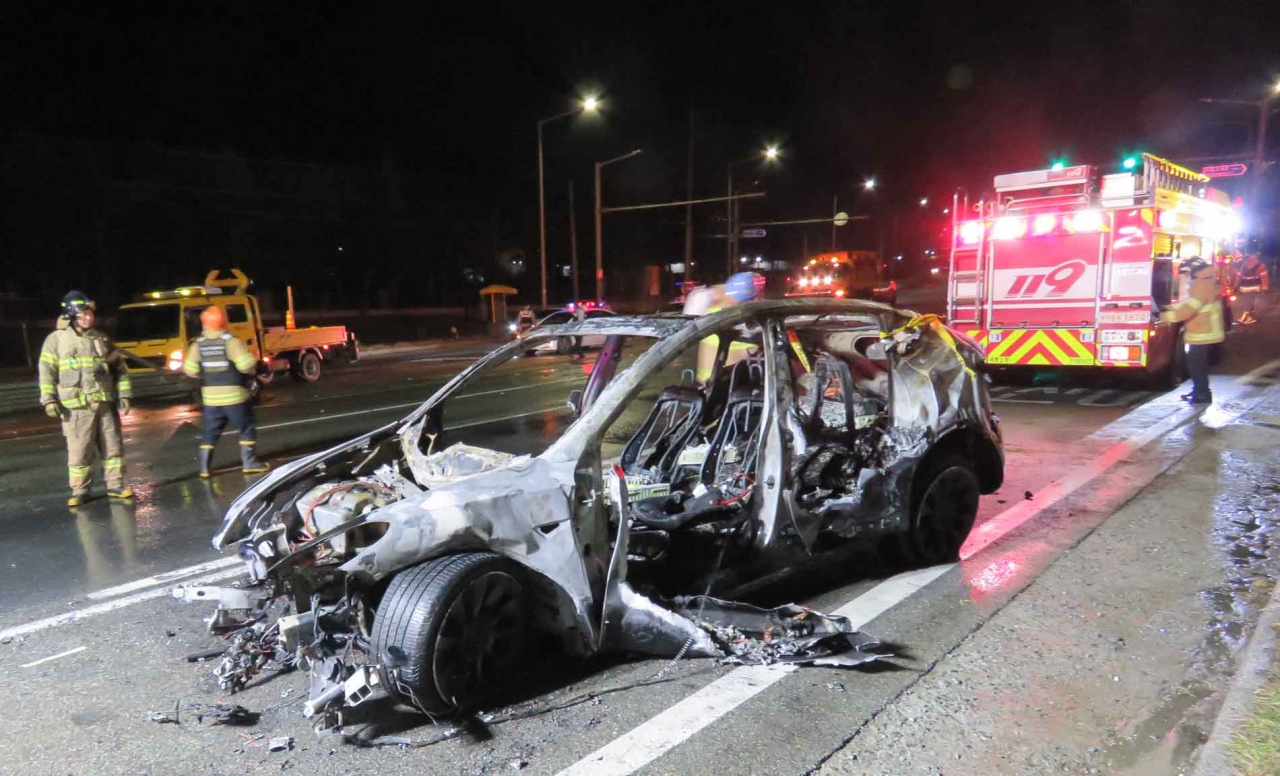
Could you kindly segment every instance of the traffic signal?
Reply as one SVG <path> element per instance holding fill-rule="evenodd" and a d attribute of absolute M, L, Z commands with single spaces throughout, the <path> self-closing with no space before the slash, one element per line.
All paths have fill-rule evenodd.
<path fill-rule="evenodd" d="M 1053 171 L 1059 171 L 1064 169 L 1066 165 L 1065 160 L 1060 159 L 1058 160 L 1054 160 L 1052 164 L 1050 169 Z"/>
<path fill-rule="evenodd" d="M 1122 168 L 1127 171 L 1132 170 L 1136 168 L 1139 160 L 1137 155 L 1129 155 L 1124 158 L 1121 164 Z"/>

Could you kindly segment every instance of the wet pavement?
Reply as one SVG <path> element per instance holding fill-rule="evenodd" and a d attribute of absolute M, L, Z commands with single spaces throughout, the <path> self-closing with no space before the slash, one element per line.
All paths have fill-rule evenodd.
<path fill-rule="evenodd" d="M 204 629 L 205 608 L 171 601 L 149 576 L 220 560 L 208 543 L 223 510 L 245 482 L 236 471 L 205 484 L 193 476 L 198 418 L 182 406 L 146 406 L 128 418 L 128 462 L 134 484 L 147 483 L 135 509 L 98 502 L 72 515 L 66 508 L 61 439 L 24 418 L 0 427 L 0 558 L 0 632 L 42 618 L 98 608 L 85 620 L 52 625 L 0 644 L 0 708 L 7 709 L 0 766 L 25 763 L 13 772 L 264 773 L 304 767 L 320 772 L 556 773 L 576 765 L 582 773 L 805 773 L 822 767 L 840 773 L 974 773 L 1115 772 L 1147 763 L 1183 762 L 1211 723 L 1217 689 L 1275 573 L 1268 558 L 1276 486 L 1263 435 L 1280 433 L 1280 409 L 1246 405 L 1272 388 L 1265 373 L 1244 381 L 1280 338 L 1259 330 L 1246 336 L 1267 346 L 1237 347 L 1216 384 L 1223 406 L 1195 414 L 1170 397 L 1099 382 L 1083 394 L 1019 393 L 998 404 L 1009 461 L 1004 488 L 981 503 L 976 539 L 960 564 L 927 571 L 928 583 L 872 617 L 864 629 L 890 644 L 897 658 L 863 672 L 805 669 L 771 676 L 713 724 L 628 739 L 694 697 L 718 703 L 743 671 L 702 660 L 679 663 L 655 684 L 646 684 L 668 661 L 619 659 L 578 662 L 530 647 L 529 671 L 513 687 L 514 707 L 494 710 L 455 739 L 418 748 L 448 730 L 379 700 L 352 713 L 348 730 L 388 746 L 366 749 L 315 735 L 298 711 L 307 683 L 300 673 L 265 677 L 231 699 L 216 690 L 205 665 L 186 663 L 182 656 L 218 644 Z M 263 453 L 275 463 L 345 439 L 405 414 L 463 363 L 391 355 L 329 373 L 318 386 L 273 385 L 259 416 Z M 554 357 L 523 360 L 496 384 L 472 387 L 447 420 L 473 443 L 515 450 L 539 446 L 564 428 L 563 400 L 582 378 L 582 364 Z M 864 550 L 833 571 L 767 594 L 827 611 L 858 606 L 902 575 L 873 552 Z M 227 700 L 263 713 L 257 725 L 237 730 L 199 723 L 193 705 Z M 184 707 L 182 725 L 151 723 L 148 713 Z M 266 738 L 293 735 L 293 751 L 268 753 Z M 627 755 L 602 762 L 592 753 L 628 741 Z"/>

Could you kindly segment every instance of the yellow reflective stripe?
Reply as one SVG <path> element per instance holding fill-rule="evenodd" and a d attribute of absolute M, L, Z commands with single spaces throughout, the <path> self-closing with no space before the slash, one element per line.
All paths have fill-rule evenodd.
<path fill-rule="evenodd" d="M 253 441 L 240 440 L 239 443 L 242 446 L 255 446 L 257 442 Z"/>
<path fill-rule="evenodd" d="M 56 391 L 55 386 L 51 384 L 42 383 L 40 386 L 40 392 L 42 395 L 49 394 L 54 394 Z"/>
<path fill-rule="evenodd" d="M 242 357 L 234 359 L 233 362 L 239 371 L 243 371 L 241 372 L 248 370 L 256 361 L 255 357 L 251 354 L 246 353 Z"/>
<path fill-rule="evenodd" d="M 199 444 L 199 449 L 211 450 L 214 449 L 214 445 L 205 444 L 201 444 L 200 446 Z"/>
<path fill-rule="evenodd" d="M 1193 296 L 1185 300 L 1184 304 L 1194 310 L 1200 310 L 1205 304 Z"/>
<path fill-rule="evenodd" d="M 73 398 L 61 399 L 60 402 L 65 408 L 72 409 L 82 408 L 87 406 L 87 398 L 82 396 Z"/>
<path fill-rule="evenodd" d="M 91 471 L 91 466 L 76 466 L 68 465 L 68 471 L 73 475 L 82 476 L 87 474 Z"/>
<path fill-rule="evenodd" d="M 106 458 L 103 463 L 104 469 L 118 469 L 123 467 L 123 459 L 116 457 L 114 458 Z"/>
<path fill-rule="evenodd" d="M 247 389 L 237 386 L 214 386 L 202 388 L 202 399 L 205 404 L 211 406 L 227 406 L 246 402 L 250 398 Z"/>
<path fill-rule="evenodd" d="M 245 391 L 244 387 L 236 386 L 207 386 L 202 388 L 202 394 L 211 396 L 228 395 L 239 395 Z"/>
<path fill-rule="evenodd" d="M 190 377 L 198 377 L 200 370 L 200 364 L 198 361 L 184 360 L 183 365 L 183 373 Z"/>
<path fill-rule="evenodd" d="M 39 359 L 42 363 L 47 363 L 55 366 L 58 362 L 56 355 L 51 352 L 46 350 L 41 352 Z"/>

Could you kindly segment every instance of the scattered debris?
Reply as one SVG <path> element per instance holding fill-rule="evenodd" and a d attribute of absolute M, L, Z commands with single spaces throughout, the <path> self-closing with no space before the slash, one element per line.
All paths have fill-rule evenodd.
<path fill-rule="evenodd" d="M 175 630 L 166 630 L 165 635 L 167 638 L 171 638 L 176 637 L 177 634 Z"/>
<path fill-rule="evenodd" d="M 269 740 L 268 747 L 269 752 L 291 751 L 294 738 L 287 736 L 281 737 L 274 737 Z"/>
<path fill-rule="evenodd" d="M 511 769 L 516 770 L 521 770 L 527 767 L 529 763 L 524 760 L 513 760 L 510 764 Z"/>
<path fill-rule="evenodd" d="M 1031 490 L 1026 490 L 1024 493 L 1024 500 L 1032 500 L 1034 496 Z"/>
<path fill-rule="evenodd" d="M 186 655 L 185 658 L 186 662 L 191 663 L 202 662 L 206 660 L 221 656 L 227 652 L 227 647 L 206 650 Z"/>
<path fill-rule="evenodd" d="M 202 722 L 207 718 L 211 720 L 211 725 L 244 726 L 255 724 L 261 716 L 256 712 L 252 712 L 243 706 L 234 704 L 217 704 L 212 711 L 201 711 L 196 714 L 197 721 Z"/>
<path fill-rule="evenodd" d="M 180 719 L 180 702 L 176 702 L 173 711 L 153 711 L 148 714 L 150 721 L 162 724 L 181 724 Z"/>
<path fill-rule="evenodd" d="M 825 685 L 826 688 L 832 690 L 840 692 L 844 692 L 846 688 L 844 684 L 839 682 L 830 682 Z"/>

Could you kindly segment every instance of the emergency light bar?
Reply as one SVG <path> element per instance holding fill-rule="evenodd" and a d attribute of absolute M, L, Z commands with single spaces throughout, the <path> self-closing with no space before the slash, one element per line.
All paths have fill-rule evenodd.
<path fill-rule="evenodd" d="M 225 292 L 221 288 L 209 286 L 198 286 L 194 287 L 184 287 L 168 291 L 154 291 L 143 295 L 147 298 L 155 300 L 163 299 L 184 298 L 188 298 L 194 296 L 208 296 L 221 295 Z"/>

